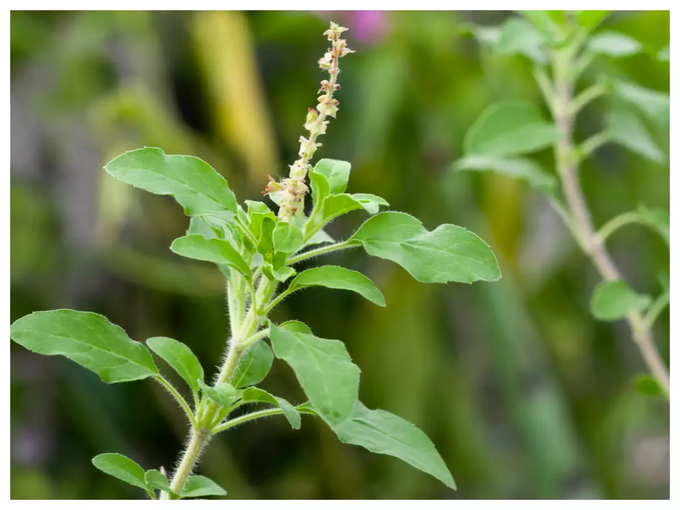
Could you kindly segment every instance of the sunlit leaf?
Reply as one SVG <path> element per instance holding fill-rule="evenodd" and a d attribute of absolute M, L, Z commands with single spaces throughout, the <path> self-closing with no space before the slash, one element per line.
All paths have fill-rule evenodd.
<path fill-rule="evenodd" d="M 325 176 L 329 186 L 331 195 L 345 192 L 349 178 L 351 167 L 350 162 L 328 159 L 320 159 L 314 168 L 314 171 Z"/>

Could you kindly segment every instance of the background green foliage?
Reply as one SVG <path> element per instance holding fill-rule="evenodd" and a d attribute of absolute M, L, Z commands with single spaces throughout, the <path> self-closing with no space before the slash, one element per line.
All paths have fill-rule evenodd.
<path fill-rule="evenodd" d="M 634 375 L 645 368 L 623 322 L 599 323 L 588 314 L 597 275 L 545 200 L 522 183 L 490 173 L 451 172 L 451 163 L 463 156 L 463 136 L 487 105 L 500 100 L 539 100 L 529 63 L 520 57 L 491 54 L 465 33 L 463 21 L 496 26 L 510 13 L 342 13 L 331 18 L 349 28 L 348 39 L 357 53 L 344 60 L 339 112 L 317 156 L 352 161 L 351 193 L 359 191 L 385 197 L 394 209 L 414 214 L 430 229 L 443 222 L 467 226 L 491 244 L 503 270 L 502 281 L 472 285 L 421 285 L 398 266 L 355 250 L 334 254 L 326 261 L 362 271 L 383 291 L 388 307 L 377 307 L 355 293 L 316 288 L 291 295 L 273 314 L 277 324 L 294 317 L 307 322 L 320 337 L 342 339 L 362 372 L 360 398 L 368 407 L 386 409 L 418 425 L 433 440 L 457 481 L 456 492 L 395 459 L 339 443 L 325 425 L 307 418 L 306 433 L 294 432 L 284 419 L 266 420 L 216 437 L 200 470 L 228 490 L 230 498 L 483 498 L 668 497 L 669 415 L 666 401 L 636 392 Z M 188 343 L 206 367 L 219 361 L 227 331 L 221 273 L 211 265 L 177 258 L 167 246 L 187 229 L 187 219 L 171 199 L 142 192 L 112 179 L 101 167 L 121 152 L 146 145 L 161 147 L 168 153 L 197 155 L 222 172 L 240 198 L 258 199 L 269 174 L 281 177 L 295 158 L 306 107 L 314 104 L 327 19 L 307 13 L 67 13 L 13 12 L 11 18 L 12 141 L 11 168 L 11 320 L 36 310 L 68 307 L 102 313 L 137 340 L 164 335 Z M 137 491 L 96 470 L 89 461 L 98 452 L 119 451 L 147 467 L 172 467 L 186 431 L 185 418 L 163 391 L 149 382 L 108 386 L 97 376 L 62 358 L 39 356 L 11 345 L 12 498 L 98 498 L 141 497 Z M 669 208 L 668 165 L 653 163 L 610 144 L 582 166 L 582 181 L 596 224 L 640 204 Z M 602 26 L 640 39 L 643 53 L 617 60 L 602 58 L 597 64 L 653 90 L 668 91 L 669 65 L 653 58 L 669 41 L 668 12 L 614 14 Z M 658 268 L 669 268 L 665 241 L 641 226 L 630 226 L 616 233 L 608 243 L 617 262 L 639 293 L 659 294 Z M 305 400 L 290 368 L 277 362 L 263 386 L 295 404 Z M 576 125 L 579 139 L 602 129 L 597 99 Z M 358 213 L 340 218 L 327 229 L 334 238 L 348 238 L 362 221 Z M 664 311 L 654 327 L 660 352 L 668 360 L 668 313 Z M 538 158 L 550 169 L 552 155 L 546 150 Z"/>

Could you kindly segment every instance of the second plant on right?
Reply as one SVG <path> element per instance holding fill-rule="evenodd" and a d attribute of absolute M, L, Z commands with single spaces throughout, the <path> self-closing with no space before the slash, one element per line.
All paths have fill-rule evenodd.
<path fill-rule="evenodd" d="M 653 229 L 669 244 L 669 215 L 667 211 L 640 204 L 634 211 L 624 211 L 600 225 L 594 225 L 587 201 L 604 197 L 585 197 L 580 184 L 579 165 L 603 144 L 615 143 L 640 156 L 660 164 L 667 164 L 667 154 L 658 139 L 667 137 L 669 118 L 669 97 L 666 93 L 645 88 L 635 82 L 613 76 L 605 61 L 645 52 L 660 65 L 669 65 L 669 46 L 652 54 L 632 37 L 613 31 L 598 28 L 610 11 L 522 11 L 520 16 L 509 17 L 499 28 L 466 24 L 466 28 L 486 49 L 499 54 L 519 54 L 531 60 L 535 80 L 551 117 L 550 122 L 542 115 L 540 105 L 523 101 L 503 101 L 488 107 L 470 128 L 464 140 L 464 156 L 455 162 L 453 168 L 460 171 L 492 171 L 523 180 L 546 195 L 600 275 L 602 281 L 593 289 L 590 305 L 592 316 L 601 321 L 625 320 L 651 375 L 639 379 L 639 384 L 652 385 L 662 394 L 670 398 L 669 371 L 656 346 L 652 332 L 653 323 L 669 303 L 668 278 L 660 277 L 664 291 L 655 297 L 635 291 L 610 255 L 606 243 L 610 235 L 627 224 L 638 223 Z M 574 125 L 579 115 L 594 99 L 607 98 L 607 108 L 601 131 L 586 139 L 577 140 L 574 134 Z M 555 172 L 549 172 L 527 155 L 553 147 Z"/>

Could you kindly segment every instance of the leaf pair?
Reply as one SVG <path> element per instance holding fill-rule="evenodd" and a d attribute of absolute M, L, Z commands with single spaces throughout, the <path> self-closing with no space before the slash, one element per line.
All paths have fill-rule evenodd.
<path fill-rule="evenodd" d="M 181 499 L 201 497 L 226 495 L 226 491 L 207 477 L 196 475 L 189 477 L 179 495 L 171 490 L 166 475 L 155 469 L 146 471 L 138 464 L 124 455 L 113 453 L 106 453 L 95 456 L 92 460 L 95 467 L 109 475 L 146 491 L 152 499 L 157 499 L 154 490 L 166 492 L 174 499 Z"/>

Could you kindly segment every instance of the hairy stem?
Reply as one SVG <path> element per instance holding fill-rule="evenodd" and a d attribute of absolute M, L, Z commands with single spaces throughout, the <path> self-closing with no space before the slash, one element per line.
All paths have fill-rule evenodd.
<path fill-rule="evenodd" d="M 594 228 L 588 207 L 581 189 L 578 177 L 578 164 L 576 159 L 573 137 L 574 109 L 573 105 L 574 71 L 575 67 L 573 59 L 574 51 L 557 49 L 553 54 L 553 65 L 555 98 L 553 103 L 555 107 L 554 119 L 560 132 L 560 136 L 555 146 L 556 163 L 569 213 L 573 218 L 573 227 L 577 230 L 582 241 L 582 247 L 593 263 L 604 280 L 621 279 L 621 274 Z M 669 373 L 657 350 L 650 328 L 639 312 L 635 311 L 626 315 L 633 336 L 647 365 L 669 398 L 670 394 Z"/>
<path fill-rule="evenodd" d="M 184 453 L 179 466 L 172 480 L 170 487 L 175 493 L 180 494 L 197 461 L 200 454 L 204 446 L 210 437 L 210 432 L 193 429 L 189 443 Z"/>

